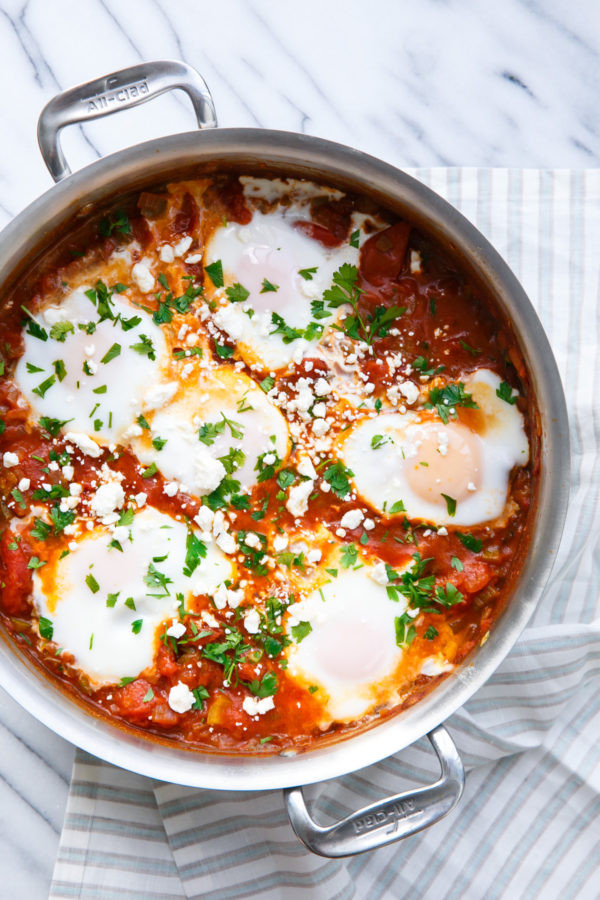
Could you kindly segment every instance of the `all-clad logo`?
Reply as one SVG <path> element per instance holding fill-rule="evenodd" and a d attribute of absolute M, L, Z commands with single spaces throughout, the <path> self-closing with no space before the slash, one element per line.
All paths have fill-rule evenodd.
<path fill-rule="evenodd" d="M 406 800 L 397 802 L 381 811 L 374 814 L 368 814 L 361 818 L 354 820 L 353 824 L 356 834 L 362 834 L 370 831 L 389 823 L 390 825 L 386 833 L 391 833 L 397 830 L 398 822 L 418 810 L 415 800 Z"/>
<path fill-rule="evenodd" d="M 150 90 L 146 79 L 135 83 L 123 86 L 113 90 L 109 90 L 105 92 L 82 100 L 86 105 L 86 113 L 92 113 L 99 112 L 118 105 L 148 94 Z"/>

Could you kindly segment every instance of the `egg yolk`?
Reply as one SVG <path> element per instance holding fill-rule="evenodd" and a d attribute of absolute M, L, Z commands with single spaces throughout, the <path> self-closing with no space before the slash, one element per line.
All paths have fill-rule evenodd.
<path fill-rule="evenodd" d="M 406 480 L 416 495 L 430 502 L 444 505 L 445 501 L 441 494 L 446 494 L 457 500 L 464 500 L 469 494 L 481 488 L 482 458 L 479 438 L 466 427 L 457 423 L 442 427 L 434 423 L 428 423 L 422 427 L 421 437 L 413 443 L 417 452 L 405 461 L 404 468 Z"/>

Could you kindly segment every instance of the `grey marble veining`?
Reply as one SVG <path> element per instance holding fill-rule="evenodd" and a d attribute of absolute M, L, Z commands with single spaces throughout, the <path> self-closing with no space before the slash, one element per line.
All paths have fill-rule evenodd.
<path fill-rule="evenodd" d="M 600 165 L 599 81 L 600 10 L 595 0 L 505 0 L 501 3 L 476 0 L 369 0 L 277 0 L 126 0 L 0 0 L 0 226 L 52 184 L 36 148 L 36 119 L 44 103 L 60 89 L 142 60 L 163 57 L 182 58 L 197 67 L 210 85 L 222 126 L 256 126 L 306 132 L 350 144 L 400 166 L 453 165 L 580 168 Z M 73 749 L 34 720 L 0 690 L 0 800 L 3 812 L 0 822 L 1 897 L 36 899 L 46 897 L 66 800 Z M 134 111 L 65 133 L 64 146 L 73 168 L 119 148 L 164 133 L 191 129 L 194 120 L 185 97 L 171 95 Z"/>

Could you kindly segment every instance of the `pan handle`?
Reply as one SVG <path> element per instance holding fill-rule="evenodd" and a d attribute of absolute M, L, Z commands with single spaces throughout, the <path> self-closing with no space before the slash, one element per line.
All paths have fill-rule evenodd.
<path fill-rule="evenodd" d="M 61 148 L 60 133 L 65 126 L 94 119 L 142 104 L 168 91 L 179 89 L 187 93 L 192 102 L 199 128 L 216 127 L 217 121 L 213 100 L 207 85 L 196 70 L 184 62 L 173 60 L 158 60 L 123 69 L 67 90 L 57 95 L 44 107 L 38 121 L 37 135 L 42 157 L 56 183 L 72 173 Z"/>
<path fill-rule="evenodd" d="M 337 823 L 326 827 L 318 825 L 312 818 L 307 808 L 301 787 L 288 788 L 284 792 L 286 806 L 291 825 L 296 834 L 309 850 L 321 856 L 333 858 L 352 855 L 375 849 L 409 836 L 435 823 L 449 813 L 459 801 L 464 787 L 464 769 L 458 752 L 448 733 L 441 725 L 427 735 L 441 764 L 441 776 L 434 784 L 386 798 L 359 810 Z"/>

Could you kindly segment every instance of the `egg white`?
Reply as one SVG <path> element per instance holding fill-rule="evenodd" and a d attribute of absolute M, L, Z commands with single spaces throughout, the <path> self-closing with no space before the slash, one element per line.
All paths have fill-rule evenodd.
<path fill-rule="evenodd" d="M 213 543 L 208 544 L 206 556 L 190 577 L 184 575 L 187 529 L 185 525 L 152 508 L 146 507 L 135 515 L 130 528 L 130 539 L 121 542 L 122 552 L 110 545 L 114 535 L 107 528 L 97 527 L 76 537 L 76 548 L 55 563 L 52 573 L 42 570 L 34 572 L 33 599 L 39 615 L 50 619 L 53 625 L 53 640 L 64 650 L 73 654 L 76 666 L 83 670 L 95 687 L 116 682 L 124 677 L 133 677 L 153 664 L 159 638 L 157 630 L 161 622 L 177 614 L 178 605 L 177 593 L 183 594 L 186 603 L 192 595 L 212 594 L 223 581 L 231 577 L 232 565 Z M 150 563 L 169 579 L 165 590 L 145 583 Z M 91 574 L 100 588 L 95 593 L 84 580 Z M 119 592 L 115 607 L 107 607 L 107 596 Z M 139 633 L 132 632 L 132 623 L 139 619 L 143 622 Z M 124 604 L 127 598 L 134 598 L 134 611 Z M 48 589 L 50 575 L 52 588 Z"/>
<path fill-rule="evenodd" d="M 333 273 L 344 263 L 357 264 L 359 250 L 348 243 L 328 249 L 293 226 L 295 221 L 309 221 L 308 207 L 301 204 L 278 208 L 268 213 L 254 212 L 251 222 L 246 225 L 232 223 L 216 228 L 205 251 L 207 264 L 221 260 L 226 285 L 241 284 L 250 294 L 244 302 L 231 303 L 221 291 L 223 305 L 215 312 L 214 321 L 235 342 L 242 357 L 249 363 L 260 363 L 266 369 L 278 369 L 286 367 L 292 359 L 297 360 L 315 344 L 299 337 L 286 344 L 282 335 L 273 333 L 276 327 L 272 322 L 272 314 L 277 312 L 291 328 L 305 329 L 312 320 L 311 301 L 321 299 L 324 291 L 331 286 Z M 263 279 L 278 287 L 276 291 L 264 291 Z M 308 278 L 303 278 L 298 271 L 317 268 Z M 337 318 L 333 315 L 320 324 L 331 324 Z"/>
<path fill-rule="evenodd" d="M 288 454 L 289 436 L 287 422 L 281 413 L 252 379 L 227 367 L 197 372 L 195 379 L 190 378 L 172 400 L 156 410 L 145 410 L 145 416 L 150 426 L 149 430 L 137 429 L 142 432 L 131 441 L 139 460 L 145 464 L 155 463 L 165 477 L 176 480 L 194 494 L 202 496 L 214 489 L 227 473 L 219 458 L 227 455 L 230 449 L 241 450 L 245 458 L 230 476 L 240 482 L 240 490 L 249 490 L 258 480 L 257 459 L 264 453 L 273 452 L 282 461 Z M 203 442 L 199 438 L 200 427 L 208 424 L 217 425 L 223 430 Z M 156 450 L 151 441 L 157 438 L 167 439 L 162 450 Z"/>
<path fill-rule="evenodd" d="M 356 569 L 338 570 L 338 575 L 313 592 L 304 600 L 289 607 L 285 624 L 287 633 L 293 636 L 292 627 L 300 622 L 308 622 L 313 630 L 298 643 L 293 642 L 287 649 L 288 675 L 307 686 L 315 685 L 320 689 L 316 696 L 323 702 L 332 721 L 348 722 L 360 718 L 375 707 L 397 701 L 392 678 L 404 652 L 396 643 L 394 619 L 407 611 L 404 598 L 394 601 L 388 597 L 386 587 L 376 580 L 376 568 L 369 564 Z"/>
<path fill-rule="evenodd" d="M 49 338 L 43 341 L 24 330 L 24 352 L 16 366 L 15 381 L 37 417 L 45 416 L 69 422 L 68 430 L 88 434 L 101 443 L 120 442 L 124 432 L 137 415 L 139 400 L 154 381 L 167 352 L 163 333 L 148 314 L 132 306 L 115 292 L 112 297 L 113 314 L 128 319 L 139 315 L 141 323 L 124 332 L 119 322 L 109 319 L 99 322 L 96 309 L 83 290 L 69 292 L 59 307 L 49 306 L 40 312 L 39 318 L 48 333 L 55 322 L 72 322 L 75 333 L 67 333 L 63 342 Z M 152 341 L 155 360 L 130 348 L 140 343 L 142 334 Z M 56 380 L 43 397 L 34 391 L 52 374 Z M 120 345 L 120 354 L 103 364 L 102 360 L 114 344 Z M 66 372 L 61 382 L 55 373 L 54 362 L 63 360 Z M 95 331 L 90 335 L 77 326 L 95 322 Z M 86 374 L 83 368 L 85 362 L 95 374 Z M 27 371 L 33 367 L 42 371 Z"/>
<path fill-rule="evenodd" d="M 397 514 L 439 525 L 469 526 L 493 520 L 502 514 L 507 498 L 510 471 L 514 466 L 527 464 L 529 452 L 523 417 L 519 409 L 496 396 L 501 380 L 495 373 L 482 368 L 465 379 L 465 390 L 472 395 L 481 413 L 479 430 L 475 432 L 460 422 L 450 419 L 446 425 L 434 412 L 425 410 L 383 414 L 362 420 L 344 436 L 341 453 L 345 465 L 354 472 L 353 480 L 358 494 L 379 512 L 392 515 L 397 503 Z M 457 500 L 455 515 L 451 515 L 444 495 Z"/>

